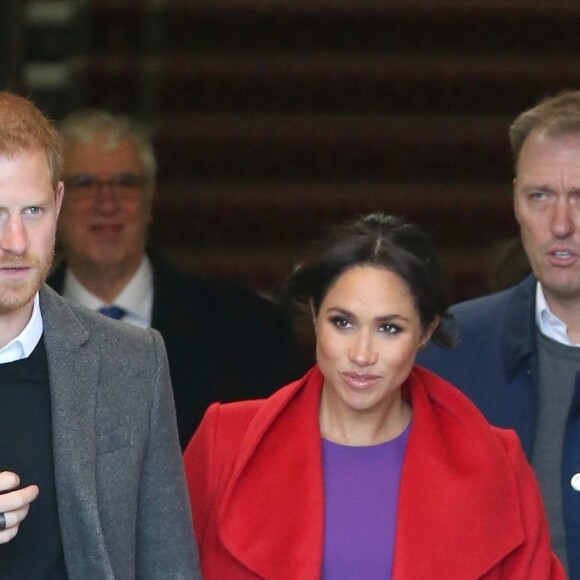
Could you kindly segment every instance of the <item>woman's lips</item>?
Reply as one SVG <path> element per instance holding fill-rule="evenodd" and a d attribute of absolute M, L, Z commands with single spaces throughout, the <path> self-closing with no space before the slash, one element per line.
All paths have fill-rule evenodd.
<path fill-rule="evenodd" d="M 342 375 L 346 383 L 351 387 L 355 389 L 365 389 L 371 387 L 382 378 L 378 375 L 367 373 L 345 372 Z"/>

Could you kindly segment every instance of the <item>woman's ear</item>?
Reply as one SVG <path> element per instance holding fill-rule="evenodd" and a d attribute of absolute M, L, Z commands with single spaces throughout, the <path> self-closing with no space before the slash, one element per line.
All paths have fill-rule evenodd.
<path fill-rule="evenodd" d="M 317 316 L 316 314 L 314 302 L 312 298 L 310 298 L 309 301 L 309 305 L 311 313 L 314 328 L 316 329 L 317 321 Z"/>
<path fill-rule="evenodd" d="M 437 328 L 440 322 L 441 318 L 438 314 L 425 330 L 423 333 L 418 349 L 420 351 L 424 349 L 431 338 L 433 334 Z"/>

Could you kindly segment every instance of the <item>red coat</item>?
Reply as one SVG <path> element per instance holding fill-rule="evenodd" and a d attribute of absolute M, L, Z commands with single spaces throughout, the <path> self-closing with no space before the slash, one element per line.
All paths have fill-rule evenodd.
<path fill-rule="evenodd" d="M 477 579 L 534 580 L 565 579 L 563 569 L 550 550 L 548 529 L 537 484 L 514 432 L 492 428 L 478 411 L 462 394 L 438 377 L 416 366 L 403 389 L 413 408 L 413 418 L 402 472 L 397 519 L 393 580 L 473 580 Z M 319 406 L 322 375 L 316 367 L 302 379 L 279 390 L 269 399 L 211 406 L 185 452 L 185 463 L 204 580 L 312 580 L 320 578 L 323 540 L 323 484 Z"/>

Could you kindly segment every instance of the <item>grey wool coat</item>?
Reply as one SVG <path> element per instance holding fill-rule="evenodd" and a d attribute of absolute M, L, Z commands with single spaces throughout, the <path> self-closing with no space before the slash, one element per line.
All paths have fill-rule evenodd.
<path fill-rule="evenodd" d="M 75 306 L 45 285 L 40 292 L 40 304 L 44 325 L 44 339 L 47 353 L 52 407 L 54 465 L 59 518 L 66 566 L 70 580 L 200 579 L 197 555 L 179 445 L 165 347 L 157 331 L 138 329 Z"/>

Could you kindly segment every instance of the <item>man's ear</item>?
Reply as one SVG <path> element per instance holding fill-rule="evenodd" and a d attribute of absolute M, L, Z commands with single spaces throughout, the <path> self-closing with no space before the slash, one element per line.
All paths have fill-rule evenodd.
<path fill-rule="evenodd" d="M 517 197 L 516 193 L 517 185 L 517 177 L 515 177 L 513 181 L 513 200 L 514 212 L 516 219 L 518 223 L 520 222 L 518 208 Z"/>
<path fill-rule="evenodd" d="M 63 198 L 64 194 L 64 183 L 61 181 L 59 181 L 55 190 L 56 217 L 58 218 L 62 205 Z"/>

